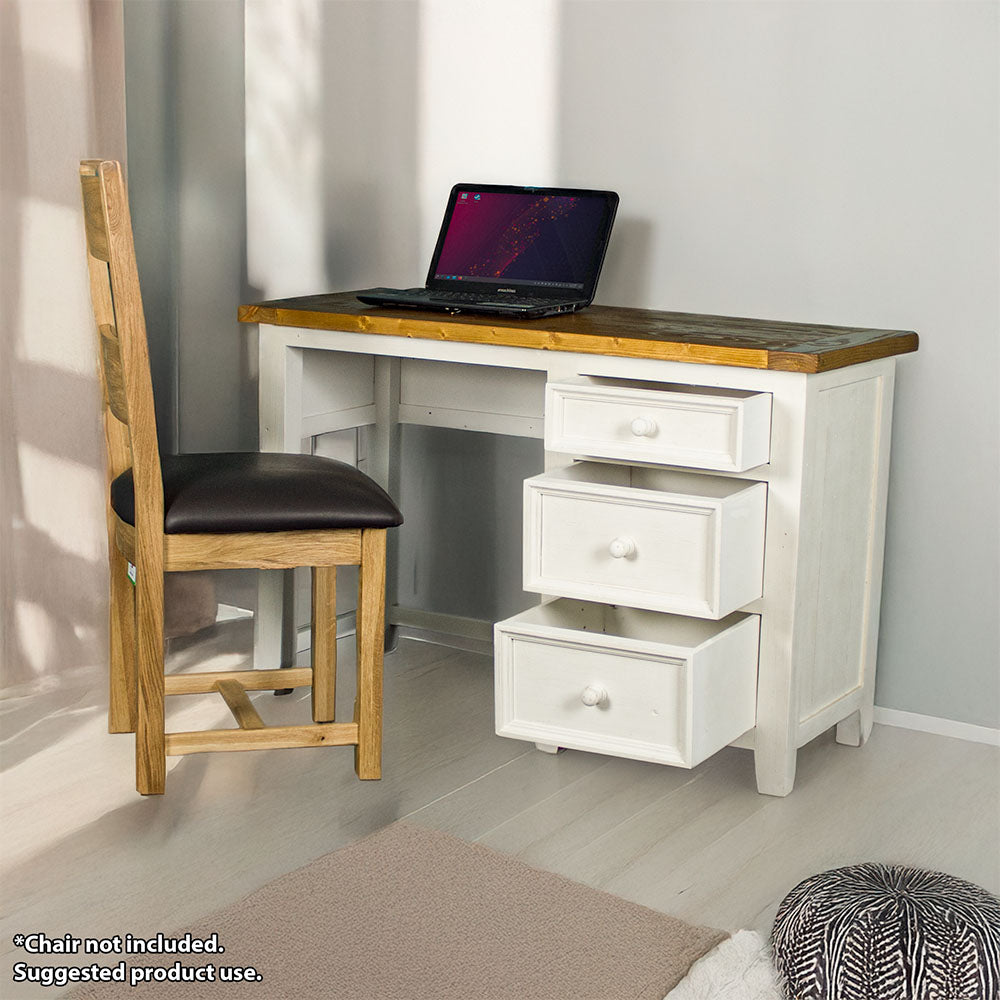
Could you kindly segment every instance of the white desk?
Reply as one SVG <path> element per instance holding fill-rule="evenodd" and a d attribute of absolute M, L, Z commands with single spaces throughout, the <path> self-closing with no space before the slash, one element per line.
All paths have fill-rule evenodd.
<path fill-rule="evenodd" d="M 917 349 L 915 333 L 810 326 L 595 307 L 576 315 L 526 323 L 365 308 L 345 293 L 242 306 L 240 320 L 260 323 L 260 447 L 268 451 L 298 451 L 304 438 L 331 431 L 374 424 L 368 471 L 392 493 L 398 476 L 398 426 L 405 422 L 542 438 L 545 430 L 545 385 L 558 382 L 612 386 L 639 381 L 648 389 L 694 387 L 739 398 L 762 394 L 771 399 L 765 462 L 735 471 L 697 469 L 680 461 L 685 473 L 764 484 L 760 516 L 764 521 L 760 596 L 739 605 L 739 616 L 760 616 L 755 702 L 748 707 L 750 726 L 734 743 L 754 749 L 759 791 L 784 796 L 793 786 L 797 748 L 836 724 L 838 742 L 861 746 L 871 730 L 880 598 L 895 355 Z M 256 640 L 258 663 L 270 665 L 281 658 L 281 586 L 273 580 L 262 584 Z M 688 721 L 697 736 L 712 721 L 712 701 L 726 686 L 725 676 L 706 688 Z M 598 454 L 545 452 L 546 471 L 566 466 L 582 455 L 609 462 Z M 630 756 L 622 742 L 573 743 L 562 744 Z M 592 690 L 584 704 L 597 711 L 608 706 Z M 634 468 L 656 470 L 663 462 L 629 461 Z M 531 587 L 552 597 L 560 592 L 543 583 Z M 601 588 L 589 584 L 588 597 L 600 600 Z M 609 590 L 606 604 L 626 603 Z M 740 558 L 740 543 L 724 559 Z M 709 619 L 720 609 L 693 612 Z"/>

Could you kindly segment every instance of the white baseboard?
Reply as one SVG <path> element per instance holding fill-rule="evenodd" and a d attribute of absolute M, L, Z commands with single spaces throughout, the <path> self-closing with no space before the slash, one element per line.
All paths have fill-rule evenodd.
<path fill-rule="evenodd" d="M 216 622 L 222 622 L 249 618 L 253 618 L 253 611 L 232 605 L 221 603 L 217 605 L 217 613 Z"/>
<path fill-rule="evenodd" d="M 388 620 L 395 625 L 474 640 L 482 643 L 493 644 L 493 622 L 467 618 L 447 614 L 397 606 L 388 610 Z"/>
<path fill-rule="evenodd" d="M 1000 730 L 936 717 L 875 706 L 873 715 L 875 723 L 901 728 L 905 728 L 968 741 L 1000 747 Z"/>

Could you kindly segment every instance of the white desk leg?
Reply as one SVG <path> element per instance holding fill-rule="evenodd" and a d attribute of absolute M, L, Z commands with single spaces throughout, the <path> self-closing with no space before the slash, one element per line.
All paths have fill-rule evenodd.
<path fill-rule="evenodd" d="M 374 395 L 376 411 L 376 422 L 369 446 L 369 475 L 380 485 L 389 492 L 398 487 L 399 472 L 398 451 L 399 409 L 401 370 L 400 358 L 374 357 Z"/>
<path fill-rule="evenodd" d="M 873 723 L 873 702 L 869 705 L 866 698 L 866 705 L 838 723 L 836 729 L 836 741 L 841 744 L 857 747 L 863 746 L 870 734 Z"/>
<path fill-rule="evenodd" d="M 765 583 L 766 605 L 762 613 L 758 668 L 758 684 L 754 758 L 758 791 L 762 794 L 785 796 L 793 790 L 797 758 L 796 687 L 794 666 L 795 580 L 796 548 L 793 543 L 789 548 L 772 547 L 765 558 Z M 794 532 L 778 534 L 785 526 L 778 523 L 785 519 L 779 514 L 780 502 L 773 493 L 769 497 L 766 532 L 770 538 L 795 538 Z"/>
<path fill-rule="evenodd" d="M 368 474 L 398 503 L 400 494 L 400 436 L 399 413 L 401 378 L 401 362 L 399 358 L 377 356 L 374 360 L 374 395 L 376 414 L 376 423 L 369 442 Z M 393 609 L 398 603 L 398 565 L 399 559 L 398 532 L 390 531 L 387 540 L 385 645 L 387 650 L 396 647 L 397 627 L 392 621 Z"/>
<path fill-rule="evenodd" d="M 805 376 L 788 375 L 782 382 L 783 393 L 775 393 L 772 413 L 771 474 L 768 489 L 763 588 L 764 598 L 760 604 L 761 624 L 754 754 L 758 790 L 763 794 L 785 796 L 792 791 L 796 769 L 798 725 L 798 695 L 795 665 L 797 645 L 809 631 L 803 612 L 811 607 L 809 597 L 801 591 L 809 575 L 802 559 L 809 546 L 803 547 L 801 533 L 809 528 L 802 515 L 808 504 L 808 487 L 803 457 L 808 451 L 806 412 L 808 389 Z"/>
<path fill-rule="evenodd" d="M 294 570 L 258 570 L 257 587 L 257 607 L 254 620 L 254 667 L 270 669 L 295 665 Z"/>
<path fill-rule="evenodd" d="M 283 328 L 261 325 L 259 329 L 259 445 L 262 452 L 299 452 L 301 448 L 302 350 L 288 346 L 285 340 L 287 333 Z M 258 571 L 257 607 L 254 622 L 254 664 L 258 667 L 294 666 L 296 637 L 294 598 L 294 570 L 278 571 Z"/>
<path fill-rule="evenodd" d="M 792 707 L 794 695 L 790 637 L 774 622 L 768 621 L 775 616 L 769 613 L 762 617 L 754 759 L 758 792 L 762 794 L 785 796 L 792 791 L 795 778 L 797 754 Z"/>

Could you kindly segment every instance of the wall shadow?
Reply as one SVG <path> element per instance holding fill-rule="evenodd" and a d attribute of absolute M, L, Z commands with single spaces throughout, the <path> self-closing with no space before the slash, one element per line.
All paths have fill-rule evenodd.
<path fill-rule="evenodd" d="M 321 80 L 320 131 L 322 142 L 323 225 L 326 275 L 330 288 L 348 288 L 421 282 L 427 264 L 418 258 L 420 225 L 418 187 L 419 2 L 322 4 L 321 9 Z"/>
<path fill-rule="evenodd" d="M 419 282 L 424 271 L 418 255 L 420 224 L 418 188 L 419 3 L 394 2 L 320 4 L 319 98 L 317 113 L 320 149 L 322 268 L 327 287 L 334 290 Z M 388 573 L 390 593 L 395 591 L 402 539 L 426 528 L 418 510 L 409 510 L 403 528 L 388 534 Z"/>
<path fill-rule="evenodd" d="M 27 127 L 24 88 L 24 69 L 20 43 L 19 9 L 13 4 L 0 4 L 0 90 L 4 94 L 0 106 L 0 129 L 5 137 L 1 153 L 4 182 L 0 196 L 0 250 L 5 264 L 0 270 L 0 456 L 2 460 L 2 481 L 0 485 L 0 585 L 2 589 L 2 618 L 0 622 L 0 686 L 6 684 L 8 671 L 21 673 L 23 658 L 15 618 L 16 571 L 14 557 L 14 523 L 22 517 L 20 472 L 17 461 L 16 412 L 14 365 L 16 341 L 21 310 L 21 252 L 22 242 L 20 200 L 29 189 L 27 158 Z"/>
<path fill-rule="evenodd" d="M 0 540 L 3 592 L 3 654 L 0 687 L 52 685 L 59 677 L 106 661 L 106 561 L 84 554 L 104 551 L 103 476 L 99 391 L 86 272 L 77 163 L 98 141 L 109 146 L 105 155 L 121 155 L 114 140 L 114 109 L 92 107 L 92 95 L 111 102 L 114 89 L 107 79 L 96 81 L 46 52 L 26 49 L 24 19 L 37 16 L 36 10 L 6 2 L 0 6 L 3 165 L 2 248 L 0 402 L 3 449 L 2 522 Z M 116 50 L 100 48 L 114 30 L 114 4 L 99 12 L 96 26 L 85 3 L 80 4 L 80 43 L 88 66 L 94 49 L 113 67 Z M 34 140 L 42 128 L 52 138 L 44 144 Z M 80 245 L 66 244 L 71 232 Z M 63 365 L 45 357 L 66 357 Z"/>

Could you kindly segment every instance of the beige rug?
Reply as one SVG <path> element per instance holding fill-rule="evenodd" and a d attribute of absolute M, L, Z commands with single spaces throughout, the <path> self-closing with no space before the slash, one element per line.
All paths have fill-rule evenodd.
<path fill-rule="evenodd" d="M 659 1000 L 683 978 L 692 963 L 726 937 L 524 864 L 492 850 L 413 825 L 399 823 L 274 881 L 190 931 L 194 938 L 207 939 L 215 932 L 225 953 L 192 955 L 123 955 L 124 970 L 131 976 L 144 967 L 174 967 L 174 975 L 211 964 L 215 981 L 199 983 L 159 982 L 88 985 L 72 995 L 81 998 L 143 997 L 161 999 L 231 997 L 276 1000 L 612 1000 Z M 221 982 L 225 969 L 252 967 L 251 982 Z"/>

